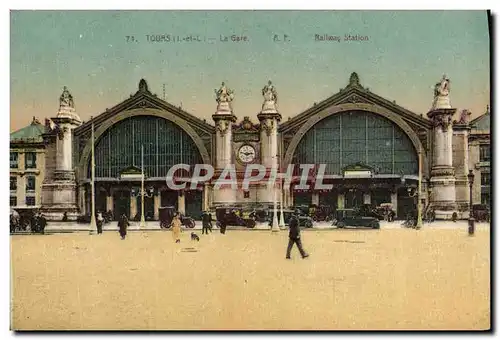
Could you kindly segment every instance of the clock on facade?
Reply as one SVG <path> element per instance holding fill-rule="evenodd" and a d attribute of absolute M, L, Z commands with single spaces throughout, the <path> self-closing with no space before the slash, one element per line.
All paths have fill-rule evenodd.
<path fill-rule="evenodd" d="M 252 162 L 255 158 L 256 156 L 256 152 L 254 147 L 250 145 L 246 144 L 246 145 L 241 146 L 239 150 L 238 151 L 238 156 L 239 160 L 243 163 L 248 163 Z"/>

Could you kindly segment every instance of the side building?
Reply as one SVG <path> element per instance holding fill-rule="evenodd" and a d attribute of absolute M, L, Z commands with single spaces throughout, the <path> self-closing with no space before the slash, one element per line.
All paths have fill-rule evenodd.
<path fill-rule="evenodd" d="M 45 126 L 34 117 L 32 121 L 29 125 L 10 134 L 10 207 L 17 209 L 36 209 L 41 207 L 42 201 L 41 185 L 45 177 L 45 171 L 46 167 L 45 160 L 45 144 L 42 136 L 45 132 Z"/>

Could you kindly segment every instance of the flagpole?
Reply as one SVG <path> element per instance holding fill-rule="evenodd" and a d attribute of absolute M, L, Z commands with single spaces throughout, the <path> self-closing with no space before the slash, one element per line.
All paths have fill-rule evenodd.
<path fill-rule="evenodd" d="M 91 117 L 91 123 L 92 121 L 91 128 L 91 217 L 89 231 L 90 234 L 96 234 L 97 231 L 95 205 L 95 147 L 94 126 L 93 117 Z"/>

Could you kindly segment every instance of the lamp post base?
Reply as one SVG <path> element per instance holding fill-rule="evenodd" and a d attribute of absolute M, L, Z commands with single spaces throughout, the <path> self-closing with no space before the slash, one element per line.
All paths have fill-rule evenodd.
<path fill-rule="evenodd" d="M 475 219 L 472 217 L 471 216 L 468 220 L 468 233 L 470 236 L 474 235 L 475 231 Z"/>
<path fill-rule="evenodd" d="M 278 221 L 277 219 L 274 219 L 272 224 L 271 231 L 274 232 L 279 232 L 280 230 L 279 226 Z"/>
<path fill-rule="evenodd" d="M 91 220 L 89 228 L 89 235 L 93 235 L 97 234 L 97 225 L 95 217 L 92 217 Z"/>

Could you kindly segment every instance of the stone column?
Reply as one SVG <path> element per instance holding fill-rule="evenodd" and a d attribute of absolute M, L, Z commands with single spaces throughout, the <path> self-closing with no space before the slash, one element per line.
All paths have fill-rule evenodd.
<path fill-rule="evenodd" d="M 277 108 L 277 93 L 275 88 L 271 81 L 269 81 L 262 91 L 264 98 L 264 102 L 261 111 L 257 116 L 260 122 L 260 146 L 261 164 L 264 165 L 269 172 L 273 169 L 277 169 L 277 171 L 286 171 L 286 169 L 280 169 L 281 159 L 278 148 L 278 125 L 282 118 Z M 276 197 L 279 197 L 279 190 L 277 189 L 277 185 L 274 187 L 268 187 L 266 183 L 261 183 L 262 194 L 259 198 L 259 203 L 272 204 L 274 201 L 274 191 L 277 191 Z"/>
<path fill-rule="evenodd" d="M 84 185 L 80 185 L 79 190 L 79 206 L 80 212 L 82 215 L 86 215 L 87 211 L 86 210 L 86 192 L 85 187 Z"/>
<path fill-rule="evenodd" d="M 155 220 L 159 220 L 159 210 L 161 202 L 161 198 L 160 193 L 158 190 L 155 190 L 154 199 L 154 218 Z"/>
<path fill-rule="evenodd" d="M 114 205 L 112 192 L 111 189 L 108 193 L 107 191 L 106 204 L 106 211 L 113 211 L 113 205 Z"/>
<path fill-rule="evenodd" d="M 433 155 L 431 173 L 431 185 L 432 189 L 431 200 L 431 207 L 434 211 L 437 219 L 451 219 L 454 212 L 457 212 L 455 182 L 455 174 L 453 164 L 452 139 L 453 139 L 452 118 L 457 109 L 451 107 L 449 96 L 449 80 L 444 76 L 440 83 L 437 83 L 435 89 L 435 98 L 431 109 L 428 114 L 433 126 L 433 134 L 434 138 L 433 149 Z"/>
<path fill-rule="evenodd" d="M 469 148 L 468 139 L 470 128 L 468 124 L 464 121 L 453 125 L 453 166 L 455 170 L 455 189 L 457 206 L 459 213 L 459 217 L 464 219 L 469 217 L 469 190 L 468 177 L 467 177 L 469 170 Z"/>
<path fill-rule="evenodd" d="M 392 194 L 391 192 L 391 202 L 393 211 L 397 214 L 398 210 L 398 196 L 397 192 L 393 192 Z"/>
<path fill-rule="evenodd" d="M 137 197 L 135 196 L 131 196 L 130 203 L 130 219 L 133 220 L 137 214 Z"/>
<path fill-rule="evenodd" d="M 179 191 L 178 194 L 178 212 L 183 215 L 185 215 L 185 193 L 184 193 L 181 191 Z"/>
<path fill-rule="evenodd" d="M 369 193 L 365 193 L 363 197 L 363 200 L 364 204 L 371 204 L 371 194 Z"/>
<path fill-rule="evenodd" d="M 237 119 L 232 110 L 232 101 L 234 97 L 233 92 L 222 83 L 221 88 L 216 91 L 217 105 L 216 113 L 212 115 L 214 121 L 216 126 L 216 135 L 215 139 L 216 155 L 216 162 L 215 177 L 217 178 L 227 166 L 234 166 L 233 157 L 232 132 L 232 125 Z M 226 185 L 214 191 L 214 205 L 234 204 L 236 200 L 236 192 L 230 185 Z"/>
<path fill-rule="evenodd" d="M 209 185 L 205 183 L 204 186 L 203 191 L 203 195 L 202 208 L 204 211 L 208 211 L 210 207 L 209 196 Z"/>
<path fill-rule="evenodd" d="M 312 204 L 319 205 L 319 194 L 317 193 L 313 193 L 312 196 Z"/>
<path fill-rule="evenodd" d="M 73 156 L 73 130 L 83 123 L 75 111 L 73 97 L 65 86 L 63 92 L 59 100 L 60 104 L 57 116 L 51 119 L 54 124 L 48 128 L 48 133 L 55 137 L 56 141 L 56 168 L 54 171 L 54 178 L 43 185 L 44 192 L 41 209 L 48 220 L 60 220 L 65 212 L 69 220 L 76 220 L 78 213 L 77 188 L 72 160 Z"/>
<path fill-rule="evenodd" d="M 339 193 L 337 197 L 337 209 L 343 209 L 345 205 L 345 194 L 341 193 Z"/>

